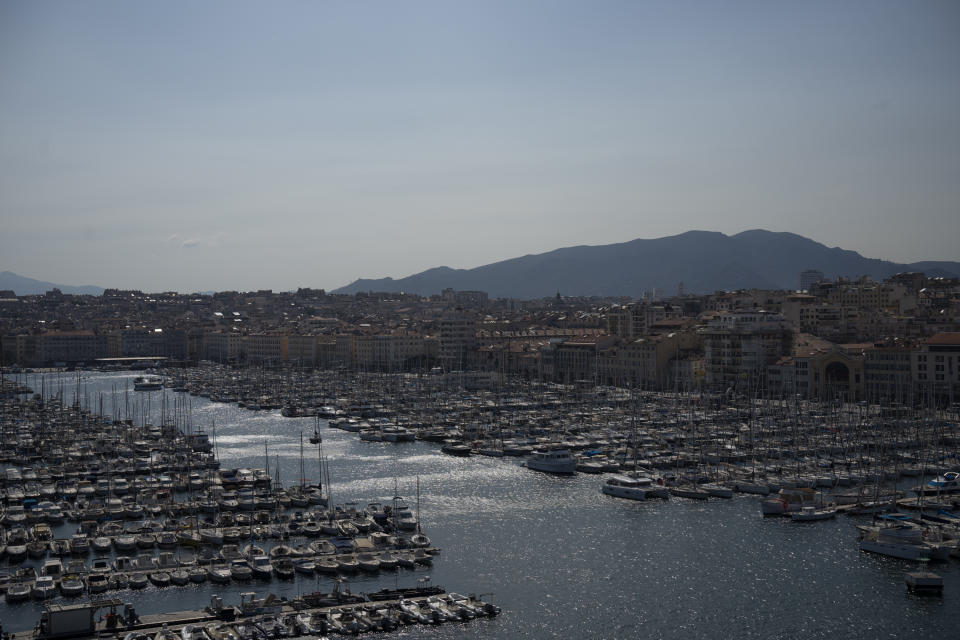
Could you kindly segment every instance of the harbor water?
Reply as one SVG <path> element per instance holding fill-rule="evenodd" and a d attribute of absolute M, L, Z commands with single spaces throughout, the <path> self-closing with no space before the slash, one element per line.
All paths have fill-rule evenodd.
<path fill-rule="evenodd" d="M 442 454 L 437 445 L 425 442 L 387 443 L 361 441 L 356 434 L 327 428 L 321 420 L 324 451 L 328 459 L 332 502 L 387 502 L 397 493 L 418 511 L 424 531 L 441 550 L 431 567 L 354 576 L 349 586 L 356 592 L 415 585 L 424 578 L 451 591 L 481 594 L 504 609 L 500 617 L 432 628 L 411 627 L 394 632 L 402 638 L 846 638 L 951 637 L 947 630 L 960 628 L 960 573 L 955 560 L 930 566 L 945 579 L 943 597 L 910 596 L 904 585 L 904 572 L 919 570 L 923 565 L 859 552 L 855 524 L 864 521 L 849 517 L 810 523 L 762 517 L 756 495 L 701 502 L 679 499 L 632 502 L 600 494 L 600 475 L 553 476 L 529 471 L 516 458 L 455 457 Z M 317 449 L 306 442 L 314 427 L 314 418 L 283 418 L 278 411 L 252 411 L 195 397 L 185 400 L 193 427 L 213 433 L 222 467 L 279 466 L 284 486 L 300 483 L 302 466 L 309 483 L 318 480 Z M 215 593 L 229 603 L 239 603 L 241 591 L 290 597 L 332 587 L 329 577 L 248 584 L 174 586 L 104 594 L 133 604 L 140 614 L 202 608 Z M 170 409 L 172 392 L 127 392 L 133 373 L 82 373 L 79 389 L 85 403 L 111 417 L 120 405 L 136 402 L 137 418 L 159 423 L 163 393 Z M 33 601 L 13 606 L 0 603 L 0 618 L 6 631 L 32 628 L 42 607 Z M 65 403 L 74 401 L 76 374 L 47 375 L 43 383 L 48 395 L 61 390 Z M 76 522 L 55 528 L 58 538 L 74 530 Z M 26 381 L 39 392 L 40 380 L 32 376 Z"/>

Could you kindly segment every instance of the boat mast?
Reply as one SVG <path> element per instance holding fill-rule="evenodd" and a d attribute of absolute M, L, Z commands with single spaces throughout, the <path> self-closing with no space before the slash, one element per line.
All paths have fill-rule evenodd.
<path fill-rule="evenodd" d="M 317 485 L 322 499 L 322 495 L 323 497 L 324 473 L 322 457 L 322 437 L 320 436 L 319 425 L 320 416 L 317 416 L 317 422 L 315 430 L 317 438 L 318 452 L 318 478 Z"/>
<path fill-rule="evenodd" d="M 300 489 L 302 494 L 304 490 L 305 476 L 303 453 L 303 434 L 301 429 L 300 436 Z"/>

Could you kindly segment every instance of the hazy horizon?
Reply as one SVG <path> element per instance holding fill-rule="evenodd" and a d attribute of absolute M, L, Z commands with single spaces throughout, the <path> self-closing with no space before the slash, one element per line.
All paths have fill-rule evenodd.
<path fill-rule="evenodd" d="M 466 268 L 575 245 L 600 245 L 708 229 L 730 235 L 757 228 L 795 233 L 825 244 L 900 263 L 959 259 L 960 215 L 960 4 L 950 1 L 906 3 L 889 0 L 776 4 L 758 1 L 625 2 L 337 3 L 164 2 L 32 2 L 8 0 L 0 6 L 0 269 L 55 283 L 165 291 L 335 289 L 360 278 L 403 277 L 434 267 Z"/>

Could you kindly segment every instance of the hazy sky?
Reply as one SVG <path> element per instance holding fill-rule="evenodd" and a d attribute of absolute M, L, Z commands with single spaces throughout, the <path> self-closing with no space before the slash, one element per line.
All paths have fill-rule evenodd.
<path fill-rule="evenodd" d="M 702 229 L 734 233 L 753 228 L 790 231 L 873 257 L 904 261 L 960 258 L 960 1 L 689 1 L 325 2 L 128 2 L 4 0 L 0 3 L 0 269 L 65 284 L 168 290 L 335 288 L 360 277 L 405 276 L 437 265 L 464 268 L 575 244 L 603 244 Z"/>

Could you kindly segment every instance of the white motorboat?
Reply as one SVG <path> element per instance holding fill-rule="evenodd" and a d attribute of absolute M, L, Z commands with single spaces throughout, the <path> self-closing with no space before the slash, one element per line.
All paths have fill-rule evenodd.
<path fill-rule="evenodd" d="M 398 606 L 401 611 L 411 620 L 420 623 L 426 624 L 438 622 L 434 620 L 429 611 L 424 611 L 417 602 L 405 599 L 401 599 Z"/>
<path fill-rule="evenodd" d="M 60 589 L 63 595 L 69 597 L 74 597 L 82 595 L 84 588 L 84 584 L 77 574 L 70 574 L 63 577 L 60 582 Z"/>
<path fill-rule="evenodd" d="M 700 488 L 699 485 L 693 484 L 686 484 L 682 485 L 669 487 L 669 491 L 671 495 L 684 498 L 701 500 L 705 500 L 710 497 L 710 493 Z"/>
<path fill-rule="evenodd" d="M 225 564 L 211 564 L 206 570 L 207 576 L 212 583 L 223 584 L 229 583 L 232 575 L 232 568 Z M 243 570 L 238 570 L 238 573 L 243 573 Z M 249 578 L 249 573 L 246 577 Z"/>
<path fill-rule="evenodd" d="M 700 485 L 700 489 L 706 491 L 710 496 L 728 499 L 733 498 L 733 489 L 719 484 L 709 483 Z"/>
<path fill-rule="evenodd" d="M 395 557 L 399 566 L 404 568 L 411 569 L 415 568 L 416 562 L 412 552 L 397 551 Z"/>
<path fill-rule="evenodd" d="M 316 569 L 316 565 L 312 558 L 305 557 L 293 559 L 294 570 L 298 573 L 309 575 L 313 575 Z"/>
<path fill-rule="evenodd" d="M 812 521 L 823 520 L 833 518 L 837 515 L 837 508 L 830 506 L 823 508 L 818 508 L 814 506 L 804 506 L 801 511 L 791 513 L 791 519 L 795 521 Z"/>
<path fill-rule="evenodd" d="M 606 479 L 601 486 L 601 492 L 607 495 L 633 500 L 645 500 L 647 492 L 642 483 L 637 479 L 622 475 L 614 475 Z"/>
<path fill-rule="evenodd" d="M 31 594 L 34 599 L 43 600 L 54 597 L 57 591 L 56 584 L 53 577 L 46 575 L 37 578 L 31 590 Z"/>
<path fill-rule="evenodd" d="M 206 640 L 207 637 L 203 630 L 203 627 L 198 625 L 186 625 L 181 628 L 179 636 L 181 640 Z"/>
<path fill-rule="evenodd" d="M 163 379 L 156 376 L 139 376 L 134 379 L 134 391 L 153 391 L 162 389 L 163 385 Z"/>
<path fill-rule="evenodd" d="M 250 565 L 245 560 L 239 559 L 231 561 L 230 568 L 230 573 L 232 578 L 238 580 L 250 580 L 253 574 Z M 211 570 L 210 576 L 211 581 L 216 581 L 214 573 Z"/>
<path fill-rule="evenodd" d="M 12 582 L 8 585 L 5 597 L 6 602 L 9 603 L 21 602 L 29 599 L 31 595 L 31 585 L 26 582 Z"/>
<path fill-rule="evenodd" d="M 960 492 L 960 472 L 952 471 L 927 482 L 926 485 L 914 487 L 912 491 L 919 495 L 937 495 L 943 493 L 953 493 Z"/>
<path fill-rule="evenodd" d="M 211 528 L 203 528 L 199 530 L 200 540 L 205 544 L 218 545 L 223 544 L 224 540 L 222 530 Z"/>
<path fill-rule="evenodd" d="M 526 462 L 527 468 L 538 471 L 556 474 L 571 475 L 575 474 L 577 461 L 570 453 L 568 449 L 542 449 L 534 451 Z"/>
<path fill-rule="evenodd" d="M 761 501 L 761 511 L 763 515 L 785 515 L 800 511 L 806 506 L 823 507 L 823 497 L 821 493 L 805 487 L 784 488 L 779 491 L 776 498 L 772 498 Z"/>
<path fill-rule="evenodd" d="M 100 553 L 108 553 L 112 547 L 112 542 L 110 538 L 105 536 L 99 536 L 92 539 L 91 543 L 95 552 Z"/>
<path fill-rule="evenodd" d="M 865 526 L 859 527 L 862 532 L 859 545 L 861 550 L 877 553 L 903 559 L 918 561 L 925 561 L 933 558 L 937 549 L 923 540 L 923 529 L 910 523 L 903 522 L 894 524 L 879 526 Z"/>
<path fill-rule="evenodd" d="M 273 567 L 269 557 L 265 555 L 258 555 L 253 557 L 249 564 L 251 570 L 254 577 L 264 579 L 269 579 L 273 572 Z"/>
<path fill-rule="evenodd" d="M 91 573 L 86 578 L 88 591 L 92 594 L 105 592 L 109 587 L 109 579 L 107 575 L 102 573 Z"/>
<path fill-rule="evenodd" d="M 372 572 L 377 572 L 381 567 L 380 559 L 371 553 L 360 553 L 356 557 L 359 566 L 363 571 Z"/>
<path fill-rule="evenodd" d="M 386 569 L 395 569 L 399 566 L 399 562 L 397 558 L 389 551 L 384 551 L 379 556 L 380 564 L 381 568 Z"/>
<path fill-rule="evenodd" d="M 913 561 L 927 561 L 931 559 L 934 550 L 931 546 L 923 542 L 917 543 L 884 536 L 868 534 L 861 538 L 859 545 L 861 550 Z"/>

